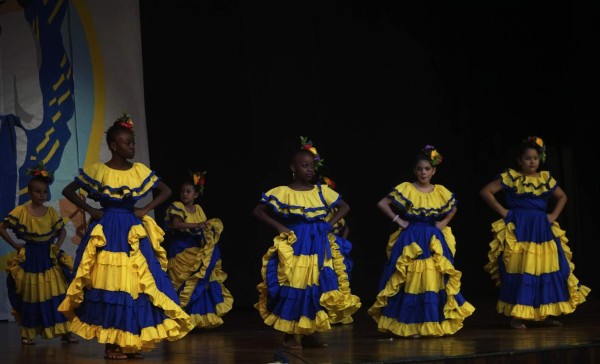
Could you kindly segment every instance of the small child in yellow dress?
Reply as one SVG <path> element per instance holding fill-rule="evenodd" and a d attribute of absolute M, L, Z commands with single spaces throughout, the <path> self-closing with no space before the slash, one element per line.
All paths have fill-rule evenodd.
<path fill-rule="evenodd" d="M 192 172 L 190 177 L 181 183 L 179 191 L 179 200 L 172 203 L 167 209 L 165 218 L 167 255 L 168 261 L 167 271 L 181 302 L 181 305 L 190 316 L 192 321 L 196 328 L 213 328 L 223 324 L 222 317 L 232 309 L 233 297 L 224 284 L 227 274 L 223 271 L 220 250 L 217 244 L 223 229 L 223 222 L 217 218 L 207 219 L 202 207 L 196 202 L 200 195 L 203 195 L 206 178 L 206 172 Z"/>
<path fill-rule="evenodd" d="M 16 207 L 0 223 L 0 236 L 19 253 L 8 262 L 7 288 L 13 315 L 21 327 L 21 344 L 26 345 L 34 345 L 37 334 L 46 340 L 59 335 L 64 343 L 77 343 L 78 341 L 70 332 L 70 323 L 64 315 L 57 310 L 59 304 L 63 300 L 72 275 L 73 259 L 60 249 L 66 237 L 63 220 L 53 207 L 45 205 L 49 195 L 49 186 L 53 180 L 52 173 L 46 170 L 42 163 L 27 172 L 30 177 L 27 190 L 31 200 Z M 25 244 L 19 244 L 8 234 L 7 229 L 11 229 L 19 240 L 23 240 Z"/>

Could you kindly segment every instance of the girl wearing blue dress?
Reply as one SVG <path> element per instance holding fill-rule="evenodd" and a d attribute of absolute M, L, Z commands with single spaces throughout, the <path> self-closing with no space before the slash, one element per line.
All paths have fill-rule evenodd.
<path fill-rule="evenodd" d="M 512 318 L 510 323 L 511 327 L 518 329 L 527 329 L 527 322 L 559 327 L 562 323 L 551 317 L 572 313 L 576 307 L 585 301 L 590 289 L 580 283 L 573 273 L 574 265 L 571 260 L 572 255 L 565 232 L 556 221 L 567 202 L 567 197 L 549 171 L 540 169 L 546 158 L 546 148 L 542 139 L 531 135 L 520 145 L 517 159 L 519 170 L 508 169 L 480 190 L 480 195 L 484 202 L 502 217 L 492 224 L 493 238 L 488 255 L 489 260 L 484 268 L 499 288 L 499 296 L 496 307 L 499 313 Z M 506 207 L 496 200 L 495 193 L 504 192 Z M 548 213 L 548 202 L 554 198 L 554 208 Z"/>
<path fill-rule="evenodd" d="M 367 312 L 376 322 L 379 331 L 388 332 L 402 337 L 441 336 L 453 334 L 463 327 L 463 320 L 474 312 L 474 307 L 464 299 L 460 291 L 462 274 L 454 265 L 454 258 L 456 251 L 456 242 L 449 223 L 456 213 L 457 201 L 453 193 L 440 184 L 432 184 L 431 180 L 442 160 L 442 156 L 433 146 L 427 145 L 415 159 L 414 173 L 416 178 L 415 182 L 404 182 L 398 185 L 376 205 L 394 223 L 398 225 L 398 229 L 391 234 L 387 247 L 387 261 L 380 279 L 378 292 L 375 303 Z"/>
<path fill-rule="evenodd" d="M 162 340 L 172 341 L 184 337 L 193 327 L 189 315 L 183 311 L 176 293 L 166 271 L 167 265 L 166 253 L 161 244 L 165 233 L 147 213 L 169 197 L 171 190 L 145 164 L 128 161 L 135 156 L 135 143 L 132 119 L 125 113 L 107 130 L 106 140 L 113 157 L 105 163 L 95 163 L 82 169 L 74 181 L 63 189 L 63 195 L 70 201 L 90 214 L 92 220 L 77 250 L 74 267 L 75 276 L 58 310 L 70 319 L 72 332 L 86 339 L 95 339 L 100 343 L 106 343 L 105 359 L 116 360 L 144 357 L 140 352 L 152 350 Z M 158 194 L 145 206 L 136 208 L 136 203 L 156 187 Z M 87 192 L 87 198 L 100 202 L 100 209 L 91 206 L 77 195 L 79 188 Z"/>
<path fill-rule="evenodd" d="M 205 172 L 194 172 L 189 180 L 185 180 L 180 186 L 179 195 L 179 200 L 172 203 L 167 209 L 165 219 L 168 266 L 167 271 L 172 282 L 179 296 L 181 305 L 190 316 L 195 327 L 206 329 L 218 327 L 224 323 L 222 317 L 232 309 L 233 297 L 228 289 L 224 285 L 227 275 L 222 268 L 221 254 L 218 245 L 223 228 L 223 222 L 217 218 L 208 219 L 203 209 L 196 201 L 204 191 Z"/>
<path fill-rule="evenodd" d="M 330 330 L 333 323 L 342 321 L 357 311 L 361 304 L 359 298 L 351 293 L 343 257 L 332 229 L 349 211 L 349 207 L 339 194 L 326 185 L 315 183 L 315 166 L 322 162 L 312 143 L 304 143 L 303 147 L 293 155 L 290 167 L 293 175 L 293 181 L 288 185 L 275 187 L 263 194 L 253 213 L 257 219 L 278 232 L 271 246 L 263 257 L 261 274 L 262 282 L 258 285 L 259 299 L 255 306 L 266 324 L 284 333 L 284 346 L 289 348 L 320 347 L 328 346 L 317 338 L 316 333 Z"/>

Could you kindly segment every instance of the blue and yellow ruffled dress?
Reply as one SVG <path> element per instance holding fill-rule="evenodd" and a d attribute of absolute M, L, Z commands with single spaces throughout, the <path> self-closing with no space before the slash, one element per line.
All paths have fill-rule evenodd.
<path fill-rule="evenodd" d="M 345 270 L 350 283 L 354 263 L 353 259 L 351 255 L 352 247 L 352 243 L 346 238 L 344 238 L 344 231 L 347 224 L 346 220 L 342 218 L 334 225 L 332 232 L 336 239 L 335 241 L 338 246 L 339 250 L 342 255 L 344 259 L 343 264 L 344 262 Z M 340 320 L 332 320 L 332 323 L 337 323 L 348 324 L 353 322 L 353 319 L 351 315 L 345 317 Z M 326 220 L 329 221 L 331 217 L 333 217 L 337 211 L 337 209 L 333 209 Z"/>
<path fill-rule="evenodd" d="M 289 233 L 282 233 L 275 237 L 273 246 L 263 255 L 261 272 L 262 282 L 257 285 L 259 299 L 255 306 L 266 324 L 284 333 L 308 335 L 329 330 L 332 323 L 339 322 L 356 312 L 361 306 L 360 299 L 351 293 L 343 255 L 341 253 L 331 226 L 325 219 L 338 204 L 342 196 L 325 185 L 317 185 L 310 191 L 297 191 L 283 185 L 272 189 L 262 195 L 261 202 L 267 204 L 281 222 L 291 230 Z"/>
<path fill-rule="evenodd" d="M 149 193 L 159 180 L 155 173 L 140 163 L 134 163 L 131 169 L 125 171 L 112 169 L 100 162 L 82 169 L 75 180 L 87 193 L 88 197 L 100 203 L 104 213 L 102 218 L 91 223 L 77 250 L 74 267 L 75 276 L 59 309 L 71 320 L 71 331 L 86 339 L 96 339 L 101 343 L 118 344 L 125 353 L 151 350 L 162 340 L 174 340 L 182 338 L 193 328 L 189 315 L 180 307 L 179 300 L 166 271 L 167 265 L 166 251 L 160 246 L 165 233 L 150 216 L 139 218 L 134 213 L 135 203 Z"/>
<path fill-rule="evenodd" d="M 525 176 L 513 169 L 509 169 L 499 175 L 508 211 L 506 218 L 495 221 L 492 225 L 492 231 L 494 238 L 490 244 L 489 261 L 484 267 L 500 290 L 496 309 L 499 313 L 521 319 L 540 321 L 549 316 L 556 316 L 572 313 L 578 305 L 585 301 L 590 289 L 580 284 L 573 271 L 572 255 L 565 232 L 556 221 L 550 224 L 547 215 L 548 202 L 558 184 L 548 171 L 541 171 L 538 177 Z"/>
<path fill-rule="evenodd" d="M 400 228 L 391 234 L 387 247 L 387 260 L 380 281 L 376 301 L 367 313 L 377 322 L 379 332 L 388 332 L 404 337 L 416 335 L 427 336 L 441 336 L 453 334 L 463 327 L 463 320 L 474 312 L 475 308 L 465 300 L 460 291 L 462 273 L 454 267 L 456 241 L 449 226 L 439 230 L 434 223 L 444 218 L 457 204 L 454 194 L 441 185 L 435 185 L 433 191 L 424 193 L 416 189 L 412 183 L 406 182 L 396 186 L 388 196 L 400 212 L 401 218 L 409 222 L 409 226 L 405 229 Z"/>
<path fill-rule="evenodd" d="M 54 244 L 64 226 L 63 220 L 52 207 L 48 207 L 46 215 L 40 217 L 32 216 L 27 210 L 28 203 L 16 207 L 3 221 L 6 227 L 12 229 L 17 238 L 25 242 L 24 247 L 19 250 L 18 254 L 7 262 L 7 289 L 13 315 L 21 327 L 21 336 L 26 338 L 33 339 L 39 334 L 44 340 L 70 333 L 70 324 L 65 316 L 56 309 L 65 297 L 73 267 L 73 259 Z"/>
<path fill-rule="evenodd" d="M 190 213 L 186 211 L 183 203 L 176 201 L 168 207 L 165 218 L 168 266 L 167 271 L 180 299 L 181 305 L 190 316 L 194 325 L 199 328 L 213 328 L 223 324 L 222 317 L 232 309 L 233 298 L 229 290 L 225 287 L 224 282 L 227 278 L 227 274 L 223 271 L 220 250 L 217 244 L 223 229 L 223 225 L 220 219 L 215 218 L 208 220 L 200 205 L 195 204 L 195 213 Z M 198 223 L 205 222 L 207 226 L 205 229 L 189 229 L 183 230 L 171 229 L 171 220 L 176 216 L 180 217 L 185 223 Z"/>

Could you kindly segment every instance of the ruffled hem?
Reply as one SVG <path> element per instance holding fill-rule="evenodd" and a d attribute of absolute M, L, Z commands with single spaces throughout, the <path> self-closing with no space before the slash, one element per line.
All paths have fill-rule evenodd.
<path fill-rule="evenodd" d="M 169 275 L 177 291 L 182 284 L 186 284 L 179 295 L 181 306 L 186 307 L 198 283 L 201 279 L 217 280 L 223 289 L 224 287 L 223 282 L 227 279 L 227 274 L 220 268 L 220 264 L 215 264 L 214 269 L 210 272 L 208 278 L 206 275 L 215 251 L 216 245 L 220 239 L 220 235 L 223 230 L 223 225 L 220 219 L 211 219 L 206 222 L 207 226 L 204 230 L 204 247 L 189 248 L 171 259 L 169 263 Z"/>
<path fill-rule="evenodd" d="M 330 317 L 331 323 L 335 324 L 344 321 L 357 311 L 362 305 L 358 296 L 351 294 L 350 284 L 348 279 L 348 275 L 346 271 L 345 259 L 341 252 L 335 234 L 328 234 L 328 237 L 331 249 L 333 267 L 335 274 L 338 278 L 338 291 L 327 292 L 320 298 L 320 303 L 327 311 Z M 339 296 L 337 293 L 341 293 Z"/>
<path fill-rule="evenodd" d="M 87 340 L 96 339 L 100 343 L 108 343 L 115 344 L 121 347 L 124 353 L 131 353 L 141 351 L 149 351 L 155 348 L 158 343 L 164 340 L 173 341 L 181 338 L 185 336 L 189 330 L 181 330 L 181 324 L 171 319 L 166 319 L 160 324 L 154 327 L 147 327 L 142 329 L 139 335 L 124 331 L 112 328 L 106 328 L 95 325 L 90 325 L 79 320 L 76 316 L 71 323 L 71 328 L 72 332 Z"/>
<path fill-rule="evenodd" d="M 408 337 L 416 335 L 438 337 L 455 334 L 458 331 L 463 327 L 463 320 L 447 320 L 440 323 L 436 322 L 432 322 L 409 324 L 399 322 L 392 318 L 381 316 L 378 321 L 378 330 L 382 332 L 390 332 L 398 336 L 404 337 Z M 471 310 L 467 309 L 463 309 L 465 317 L 470 315 L 474 312 L 474 308 Z"/>
<path fill-rule="evenodd" d="M 463 326 L 462 322 L 476 310 L 467 300 L 459 305 L 455 297 L 460 294 L 460 280 L 462 273 L 455 269 L 451 261 L 443 255 L 443 249 L 441 241 L 434 236 L 430 240 L 429 248 L 432 253 L 432 258 L 420 261 L 416 259 L 424 253 L 421 247 L 415 243 L 405 246 L 401 254 L 396 261 L 396 269 L 377 296 L 374 305 L 367 312 L 377 323 L 380 331 L 389 331 L 400 336 L 409 336 L 418 334 L 425 336 L 440 336 L 454 333 Z M 388 306 L 388 300 L 399 292 L 407 283 L 408 272 L 412 269 L 419 271 L 426 269 L 424 265 L 432 265 L 437 274 L 445 275 L 446 279 L 444 290 L 446 294 L 446 302 L 442 311 L 445 320 L 441 322 L 406 323 L 400 322 L 396 319 L 387 317 L 382 314 L 383 309 Z M 445 227 L 442 231 L 447 244 L 452 252 L 454 252 L 455 240 L 449 227 Z M 397 242 L 401 229 L 391 235 L 388 245 L 388 257 L 390 257 L 392 241 Z"/>
<path fill-rule="evenodd" d="M 143 225 L 135 225 L 131 227 L 128 236 L 128 242 L 131 249 L 129 257 L 107 253 L 101 255 L 97 252 L 106 245 L 106 241 L 102 226 L 98 224 L 93 228 L 74 279 L 69 287 L 65 298 L 57 310 L 65 314 L 72 322 L 72 331 L 87 339 L 95 337 L 102 343 L 112 343 L 137 350 L 146 350 L 162 339 L 174 340 L 182 337 L 193 328 L 189 317 L 176 302 L 169 298 L 166 294 L 159 290 L 145 258 L 139 248 L 139 243 L 142 238 L 148 237 L 150 241 L 156 257 L 160 262 L 164 270 L 167 266 L 166 253 L 160 245 L 164 233 L 151 217 L 145 215 L 142 220 Z M 91 286 L 91 272 L 100 263 L 109 266 L 119 265 L 132 267 L 132 274 L 137 275 L 134 279 L 139 286 L 125 290 L 130 293 L 134 299 L 141 293 L 146 294 L 153 305 L 163 310 L 167 317 L 159 326 L 142 328 L 142 334 L 138 336 L 131 333 L 116 329 L 107 329 L 102 327 L 81 322 L 73 311 L 83 303 L 84 291 Z M 117 264 L 116 260 L 122 261 Z"/>
<path fill-rule="evenodd" d="M 35 339 L 38 335 L 44 339 L 50 339 L 61 336 L 70 332 L 70 322 L 65 322 L 63 323 L 59 323 L 51 327 L 41 328 L 43 327 L 30 328 L 21 326 L 21 337 L 23 337 L 31 339 Z M 13 311 L 13 316 L 18 317 L 18 313 Z M 20 319 L 16 321 L 20 323 Z"/>
<path fill-rule="evenodd" d="M 512 250 L 505 251 L 505 246 L 510 247 L 516 245 L 516 241 L 514 233 L 514 225 L 510 224 L 508 227 L 502 219 L 501 219 L 496 221 L 492 225 L 492 231 L 494 238 L 489 245 L 490 249 L 488 253 L 488 263 L 484 266 L 484 270 L 489 273 L 496 286 L 499 287 L 501 283 L 500 270 L 499 271 L 498 258 L 503 254 L 505 254 L 502 260 L 509 260 Z"/>
<path fill-rule="evenodd" d="M 569 296 L 568 301 L 543 305 L 537 308 L 518 304 L 514 305 L 499 301 L 497 306 L 498 312 L 507 315 L 529 320 L 542 320 L 549 315 L 559 315 L 573 312 L 578 305 L 586 301 L 586 297 L 591 290 L 587 286 L 580 285 L 579 281 L 573 273 L 575 266 L 572 260 L 572 253 L 568 245 L 568 241 L 565 230 L 561 229 L 558 223 L 555 222 L 551 225 L 552 235 L 559 240 L 569 267 L 569 275 L 566 282 Z M 490 244 L 490 250 L 488 254 L 488 263 L 484 266 L 484 270 L 489 273 L 497 288 L 502 285 L 498 260 L 501 255 L 503 263 L 506 267 L 509 263 L 513 254 L 522 253 L 516 248 L 517 242 L 514 231 L 515 227 L 513 223 L 505 224 L 504 220 L 501 219 L 496 221 L 492 224 L 492 231 L 494 235 L 494 239 Z M 515 313 L 513 314 L 513 306 L 515 306 Z"/>
<path fill-rule="evenodd" d="M 72 270 L 73 266 L 73 261 L 71 257 L 61 252 L 58 246 L 51 244 L 48 258 L 53 262 L 51 268 L 43 272 L 37 273 L 26 272 L 20 264 L 25 262 L 26 258 L 26 248 L 20 249 L 17 255 L 7 261 L 7 266 L 6 271 L 11 275 L 15 282 L 16 293 L 24 302 L 43 302 L 48 301 L 55 297 L 60 297 L 66 293 L 68 285 L 67 279 L 64 274 L 61 265 L 64 265 L 66 270 Z M 38 284 L 41 282 L 45 283 L 42 285 Z"/>
<path fill-rule="evenodd" d="M 548 316 L 557 316 L 569 314 L 574 312 L 577 306 L 586 301 L 586 297 L 591 290 L 585 286 L 580 286 L 578 292 L 570 297 L 569 301 L 550 304 L 545 304 L 538 307 L 534 307 L 517 304 L 512 304 L 501 301 L 498 301 L 496 307 L 498 313 L 508 316 L 526 320 L 541 321 L 545 320 Z"/>
<path fill-rule="evenodd" d="M 190 316 L 192 322 L 196 328 L 208 329 L 215 328 L 222 325 L 224 322 L 222 318 L 218 314 L 212 313 L 202 315 L 198 314 L 191 314 Z"/>
<path fill-rule="evenodd" d="M 277 255 L 279 259 L 277 270 L 278 283 L 290 281 L 290 275 L 292 271 L 294 252 L 292 246 L 296 241 L 296 237 L 293 231 L 286 233 L 282 233 L 274 239 L 274 243 L 263 257 L 261 273 L 263 281 L 256 286 L 259 293 L 259 300 L 254 306 L 258 311 L 266 324 L 286 333 L 309 335 L 315 332 L 327 331 L 331 328 L 331 324 L 344 321 L 361 307 L 360 299 L 356 296 L 351 294 L 344 263 L 344 258 L 339 250 L 339 246 L 335 243 L 336 237 L 332 234 L 328 235 L 332 256 L 332 266 L 338 282 L 339 289 L 322 293 L 319 302 L 321 309 L 316 309 L 315 320 L 304 316 L 297 321 L 286 320 L 267 310 L 268 287 L 267 283 L 267 267 L 270 259 L 273 255 Z"/>
<path fill-rule="evenodd" d="M 314 320 L 306 317 L 302 317 L 297 321 L 291 321 L 283 319 L 276 315 L 262 309 L 259 302 L 255 306 L 260 312 L 265 324 L 271 326 L 276 330 L 291 334 L 310 335 L 316 332 L 324 332 L 331 329 L 331 323 L 328 315 L 323 309 L 317 312 Z"/>

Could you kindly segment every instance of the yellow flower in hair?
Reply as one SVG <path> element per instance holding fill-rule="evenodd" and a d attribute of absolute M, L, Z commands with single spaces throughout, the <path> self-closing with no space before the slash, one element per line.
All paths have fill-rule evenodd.
<path fill-rule="evenodd" d="M 204 171 L 200 172 L 201 171 L 191 172 L 190 170 L 191 178 L 192 176 L 193 183 L 197 190 L 200 195 L 203 195 L 205 182 L 206 182 L 206 173 L 208 172 Z"/>
<path fill-rule="evenodd" d="M 430 145 L 426 145 L 422 150 L 423 153 L 427 156 L 428 156 L 433 166 L 436 166 L 442 163 L 443 159 L 443 157 L 437 150 L 434 146 Z"/>
<path fill-rule="evenodd" d="M 315 170 L 316 170 L 322 166 L 323 166 L 324 161 L 320 156 L 317 151 L 317 150 L 313 145 L 312 141 L 308 140 L 308 138 L 303 136 L 300 137 L 301 143 L 301 149 L 307 150 L 313 154 L 315 163 L 314 162 L 314 166 Z"/>
<path fill-rule="evenodd" d="M 48 172 L 44 170 L 39 173 L 44 177 L 48 177 Z"/>
<path fill-rule="evenodd" d="M 537 137 L 536 136 L 535 142 L 538 146 L 543 147 L 544 145 L 543 140 L 541 138 Z"/>
<path fill-rule="evenodd" d="M 535 146 L 539 147 L 539 152 L 540 160 L 545 163 L 546 155 L 546 148 L 544 144 L 543 139 L 536 136 L 530 136 L 523 142 L 526 142 L 535 147 Z"/>

